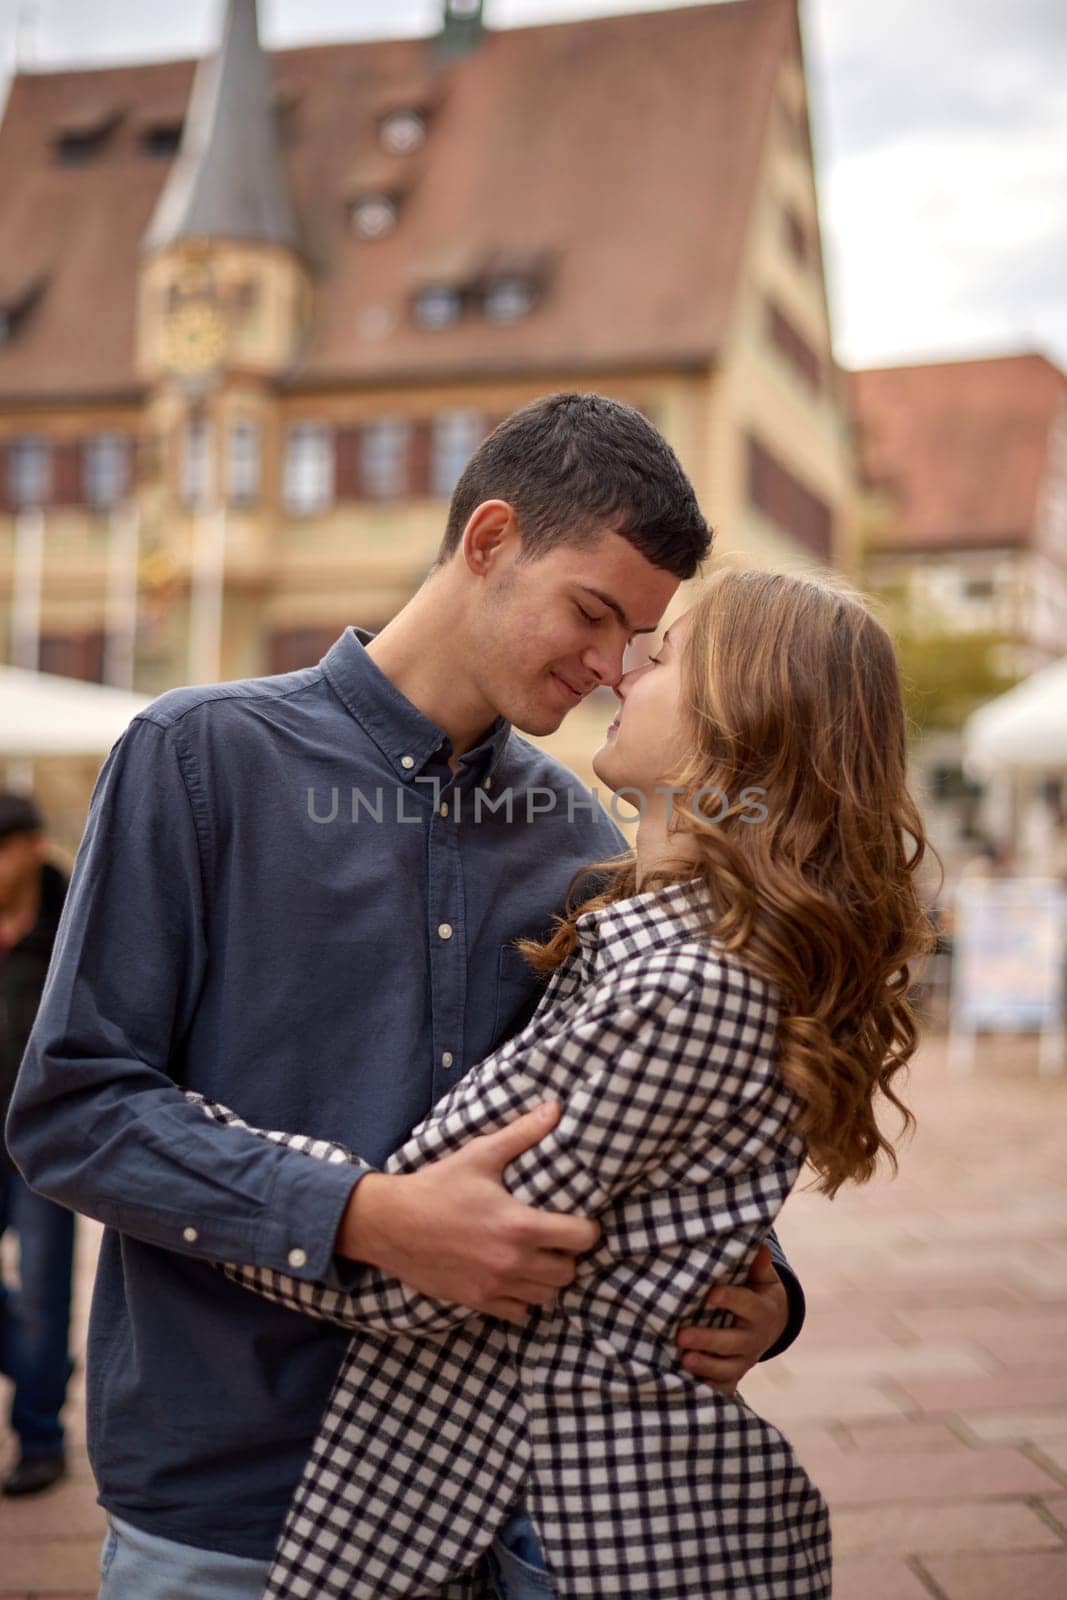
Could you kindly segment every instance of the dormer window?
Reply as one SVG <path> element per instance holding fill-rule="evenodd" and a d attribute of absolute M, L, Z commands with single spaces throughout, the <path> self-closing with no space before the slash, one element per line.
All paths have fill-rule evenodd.
<path fill-rule="evenodd" d="M 182 122 L 160 122 L 150 124 L 142 130 L 140 138 L 140 147 L 143 153 L 156 160 L 170 160 L 177 152 L 181 143 Z"/>
<path fill-rule="evenodd" d="M 397 108 L 382 118 L 379 128 L 380 145 L 388 153 L 394 155 L 408 155 L 420 149 L 426 141 L 427 125 L 425 114 L 415 108 Z"/>
<path fill-rule="evenodd" d="M 489 285 L 484 298 L 484 313 L 489 320 L 500 323 L 514 322 L 527 315 L 533 306 L 535 298 L 534 287 L 530 280 L 519 277 L 500 278 Z"/>
<path fill-rule="evenodd" d="M 363 239 L 370 240 L 381 238 L 392 232 L 397 223 L 398 207 L 393 197 L 383 194 L 371 194 L 360 197 L 351 204 L 349 210 L 350 223 L 354 231 Z"/>
<path fill-rule="evenodd" d="M 0 299 L 0 347 L 7 345 L 15 338 L 21 325 L 31 312 L 44 291 L 46 279 L 37 278 Z"/>
<path fill-rule="evenodd" d="M 110 108 L 98 109 L 67 119 L 59 128 L 53 146 L 56 161 L 63 166 L 79 166 L 88 163 L 101 151 L 120 119 L 122 114 Z"/>
<path fill-rule="evenodd" d="M 439 284 L 426 286 L 415 296 L 414 311 L 416 321 L 424 328 L 436 330 L 451 326 L 459 321 L 462 311 L 462 296 L 459 289 L 452 285 Z"/>

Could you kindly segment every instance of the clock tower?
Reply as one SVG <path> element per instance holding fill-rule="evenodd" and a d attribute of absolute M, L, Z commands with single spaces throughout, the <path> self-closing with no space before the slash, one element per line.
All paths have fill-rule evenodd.
<path fill-rule="evenodd" d="M 149 550 L 160 546 L 189 596 L 188 671 L 179 666 L 183 644 L 175 640 L 178 674 L 195 679 L 242 675 L 248 651 L 231 646 L 253 614 L 256 574 L 268 564 L 271 527 L 258 477 L 263 466 L 276 459 L 278 427 L 273 381 L 291 365 L 309 320 L 311 290 L 281 161 L 269 64 L 259 42 L 256 0 L 226 0 L 220 46 L 196 70 L 180 146 L 144 235 L 138 289 L 137 366 L 149 389 L 141 494 L 142 520 Z M 213 554 L 217 643 L 206 651 L 197 644 L 208 636 L 197 618 L 206 540 L 223 546 Z"/>

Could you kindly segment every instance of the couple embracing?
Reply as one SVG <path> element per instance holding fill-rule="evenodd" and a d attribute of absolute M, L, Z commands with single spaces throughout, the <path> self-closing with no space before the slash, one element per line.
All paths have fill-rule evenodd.
<path fill-rule="evenodd" d="M 904 713 L 891 641 L 856 596 L 819 579 L 722 569 L 705 582 L 647 661 L 627 669 L 627 645 L 658 627 L 680 583 L 696 575 L 712 539 L 675 454 L 639 412 L 599 395 L 555 394 L 514 413 L 483 442 L 457 484 L 437 562 L 413 599 L 377 634 L 349 627 L 315 668 L 165 693 L 132 722 L 100 772 L 46 988 L 7 1122 L 9 1147 L 31 1185 L 105 1224 L 90 1326 L 87 1438 L 107 1526 L 101 1600 L 446 1597 L 450 1600 L 823 1599 L 831 1594 L 828 1510 L 785 1437 L 746 1406 L 736 1382 L 797 1337 L 804 1301 L 772 1226 L 806 1159 L 825 1193 L 867 1178 L 890 1147 L 875 1115 L 916 1046 L 908 967 L 931 943 L 915 882 L 924 833 L 906 786 Z M 592 761 L 600 793 L 623 794 L 640 813 L 631 843 L 573 773 L 520 736 L 552 734 L 580 699 L 607 684 L 619 709 Z M 386 793 L 373 816 L 346 797 Z"/>

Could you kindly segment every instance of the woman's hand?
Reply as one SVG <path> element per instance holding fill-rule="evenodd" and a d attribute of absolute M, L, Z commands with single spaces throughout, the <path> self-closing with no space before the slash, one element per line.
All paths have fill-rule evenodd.
<path fill-rule="evenodd" d="M 787 1325 L 789 1309 L 788 1296 L 775 1269 L 769 1247 L 762 1243 L 752 1264 L 746 1286 L 721 1286 L 709 1291 L 705 1303 L 711 1308 L 729 1311 L 733 1316 L 735 1325 L 726 1328 L 681 1327 L 676 1335 L 685 1369 L 715 1388 L 731 1394 L 746 1373 L 783 1334 Z"/>

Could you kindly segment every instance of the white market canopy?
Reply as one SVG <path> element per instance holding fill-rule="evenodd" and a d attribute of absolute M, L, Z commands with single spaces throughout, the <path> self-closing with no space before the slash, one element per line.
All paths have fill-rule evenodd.
<path fill-rule="evenodd" d="M 1037 672 L 1001 696 L 976 710 L 965 722 L 963 732 L 964 754 L 967 765 L 981 775 L 997 769 L 1039 772 L 1067 771 L 1067 657 Z"/>
<path fill-rule="evenodd" d="M 149 702 L 148 698 L 122 690 L 64 677 L 5 666 L 0 668 L 0 758 L 8 759 L 68 755 L 105 755 L 130 722 Z"/>

